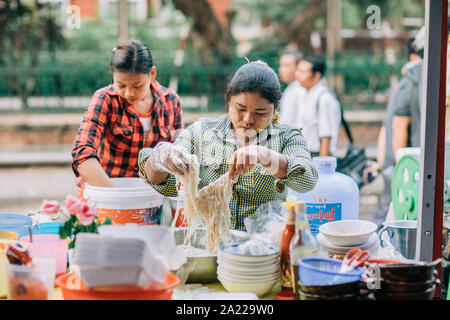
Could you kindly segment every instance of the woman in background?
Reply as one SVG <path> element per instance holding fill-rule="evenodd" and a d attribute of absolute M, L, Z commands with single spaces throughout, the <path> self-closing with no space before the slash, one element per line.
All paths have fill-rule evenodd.
<path fill-rule="evenodd" d="M 138 153 L 141 149 L 154 147 L 160 141 L 174 142 L 175 138 L 184 128 L 179 97 L 175 92 L 160 85 L 156 80 L 156 71 L 150 50 L 141 42 L 136 40 L 128 40 L 117 44 L 113 51 L 110 67 L 113 78 L 113 83 L 96 91 L 86 112 L 77 134 L 72 152 L 72 167 L 75 174 L 78 178 L 77 183 L 82 193 L 85 181 L 94 186 L 105 187 L 114 187 L 110 178 L 121 177 L 138 177 Z"/>

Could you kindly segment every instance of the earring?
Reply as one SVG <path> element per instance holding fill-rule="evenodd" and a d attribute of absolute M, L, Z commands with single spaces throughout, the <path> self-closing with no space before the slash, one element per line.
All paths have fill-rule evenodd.
<path fill-rule="evenodd" d="M 277 111 L 275 111 L 272 119 L 272 123 L 275 124 L 278 122 L 279 118 L 279 112 Z"/>

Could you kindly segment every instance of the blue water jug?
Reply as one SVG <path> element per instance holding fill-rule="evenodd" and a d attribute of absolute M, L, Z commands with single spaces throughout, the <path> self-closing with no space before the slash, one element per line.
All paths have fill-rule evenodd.
<path fill-rule="evenodd" d="M 32 218 L 28 216 L 21 214 L 4 213 L 0 213 L 0 230 L 10 231 L 14 232 L 18 234 L 18 239 L 24 236 L 29 236 L 29 230 L 32 226 Z"/>
<path fill-rule="evenodd" d="M 295 195 L 298 200 L 302 200 L 306 202 L 306 213 L 309 218 L 309 222 L 312 233 L 315 235 L 319 232 L 318 229 L 322 224 L 333 221 L 342 220 L 359 220 L 359 190 L 357 185 L 353 179 L 346 175 L 336 172 L 336 157 L 313 157 L 313 163 L 318 172 L 318 181 L 316 187 L 312 190 L 306 193 L 300 193 L 293 190 L 289 189 L 288 195 Z"/>

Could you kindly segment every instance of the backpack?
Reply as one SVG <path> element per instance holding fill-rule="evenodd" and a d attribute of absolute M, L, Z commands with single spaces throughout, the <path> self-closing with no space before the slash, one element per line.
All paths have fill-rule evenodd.
<path fill-rule="evenodd" d="M 365 152 L 365 148 L 358 147 L 354 145 L 354 141 L 351 133 L 349 124 L 345 120 L 342 106 L 340 103 L 341 117 L 341 124 L 343 127 L 349 141 L 349 145 L 344 157 L 336 157 L 337 163 L 336 171 L 348 175 L 355 181 L 360 189 L 365 183 L 363 177 L 363 173 L 367 165 L 367 158 Z M 336 95 L 328 88 L 322 91 L 319 95 L 316 106 L 316 112 L 318 112 L 319 103 L 320 99 L 325 92 L 330 92 L 337 99 Z"/>

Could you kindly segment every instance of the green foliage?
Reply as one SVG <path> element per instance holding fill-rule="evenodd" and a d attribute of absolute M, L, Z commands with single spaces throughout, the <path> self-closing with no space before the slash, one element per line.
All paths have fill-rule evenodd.
<path fill-rule="evenodd" d="M 89 225 L 86 226 L 79 223 L 79 221 L 76 215 L 71 215 L 71 217 L 60 227 L 59 231 L 60 239 L 64 239 L 68 238 L 71 239 L 68 247 L 70 249 L 74 248 L 76 239 L 76 234 L 83 232 L 94 233 L 98 233 L 98 228 L 103 225 L 112 225 L 113 223 L 110 217 L 107 217 L 103 223 L 99 223 L 98 217 L 95 217 L 94 221 Z"/>

